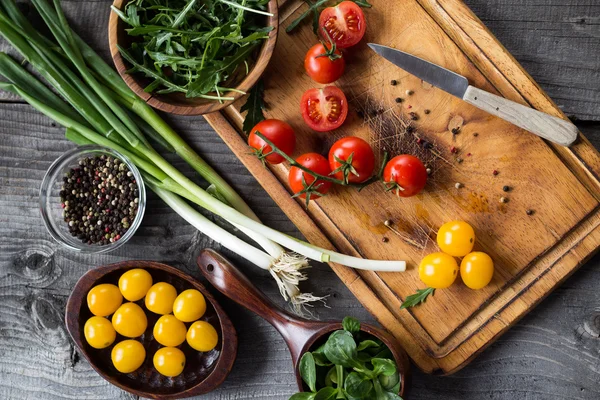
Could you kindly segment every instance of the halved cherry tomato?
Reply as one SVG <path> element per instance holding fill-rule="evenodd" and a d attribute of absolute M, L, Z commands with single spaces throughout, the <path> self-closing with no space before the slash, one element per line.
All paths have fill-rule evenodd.
<path fill-rule="evenodd" d="M 370 178 L 373 172 L 375 164 L 375 157 L 371 146 L 364 140 L 358 137 L 345 137 L 335 142 L 331 148 L 329 154 L 329 164 L 335 178 L 352 183 L 360 183 Z"/>
<path fill-rule="evenodd" d="M 456 257 L 461 257 L 466 255 L 472 251 L 475 240 L 475 233 L 473 228 L 467 223 L 463 221 L 451 221 L 442 225 L 438 231 L 437 236 L 437 241 L 438 245 L 443 252 Z"/>
<path fill-rule="evenodd" d="M 348 111 L 348 106 L 346 97 L 340 89 L 334 86 L 328 86 L 324 88 L 315 88 L 307 90 L 302 96 L 300 105 L 303 118 L 309 127 L 315 131 L 324 132 L 333 130 L 342 125 L 346 118 Z"/>
<path fill-rule="evenodd" d="M 268 119 L 260 122 L 252 129 L 248 139 L 249 146 L 255 149 L 255 152 L 260 159 L 264 159 L 271 164 L 278 164 L 284 161 L 283 157 L 276 153 L 271 153 L 272 149 L 266 142 L 255 134 L 256 130 L 259 132 L 274 144 L 274 145 L 290 157 L 293 152 L 295 147 L 295 133 L 290 125 L 283 121 L 275 119 Z"/>
<path fill-rule="evenodd" d="M 366 29 L 366 22 L 364 14 L 360 7 L 355 3 L 351 1 L 344 1 L 334 7 L 329 7 L 324 9 L 321 13 L 319 19 L 320 32 L 324 27 L 329 36 L 339 48 L 347 48 L 357 44 L 364 36 Z"/>
<path fill-rule="evenodd" d="M 426 169 L 423 164 L 418 158 L 411 155 L 400 155 L 391 159 L 385 166 L 383 174 L 383 179 L 387 190 L 393 190 L 399 197 L 410 197 L 416 195 L 425 187 L 427 179 L 427 174 Z"/>
<path fill-rule="evenodd" d="M 335 45 L 319 43 L 310 48 L 305 56 L 304 65 L 307 74 L 315 81 L 322 84 L 328 84 L 333 82 L 340 78 L 344 71 L 345 67 L 345 61 L 340 51 L 334 48 Z"/>
<path fill-rule="evenodd" d="M 289 175 L 289 183 L 292 190 L 295 195 L 308 188 L 305 186 L 309 186 L 313 189 L 308 191 L 309 199 L 315 199 L 321 196 L 317 193 L 326 194 L 329 190 L 332 184 L 330 181 L 317 180 L 313 185 L 315 178 L 311 175 L 294 166 L 290 168 Z M 300 156 L 296 160 L 299 164 L 323 176 L 328 176 L 331 172 L 328 161 L 322 155 L 315 153 L 308 153 Z M 307 193 L 303 193 L 298 196 L 302 198 L 307 198 Z"/>

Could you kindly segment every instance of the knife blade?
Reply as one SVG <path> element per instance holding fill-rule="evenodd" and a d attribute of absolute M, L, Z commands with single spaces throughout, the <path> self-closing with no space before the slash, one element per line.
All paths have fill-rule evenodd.
<path fill-rule="evenodd" d="M 487 112 L 503 119 L 519 127 L 550 141 L 566 146 L 573 144 L 578 137 L 578 129 L 571 122 L 539 111 L 469 85 L 467 78 L 452 71 L 413 55 L 390 47 L 369 42 L 368 46 L 378 54 L 395 65 L 417 77 Z"/>

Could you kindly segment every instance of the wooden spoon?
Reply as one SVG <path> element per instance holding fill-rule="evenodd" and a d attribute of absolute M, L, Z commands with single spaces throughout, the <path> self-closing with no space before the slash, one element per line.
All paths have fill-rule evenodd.
<path fill-rule="evenodd" d="M 67 329 L 80 351 L 96 371 L 106 380 L 122 389 L 141 397 L 157 399 L 173 399 L 200 395 L 211 391 L 222 383 L 230 371 L 236 358 L 237 350 L 237 334 L 229 318 L 210 293 L 194 278 L 171 266 L 151 261 L 127 261 L 92 269 L 82 276 L 75 286 L 67 302 L 65 320 Z M 212 324 L 218 332 L 219 340 L 217 347 L 209 352 L 197 352 L 184 343 L 178 347 L 186 354 L 186 365 L 182 374 L 176 377 L 170 378 L 160 375 L 153 366 L 153 355 L 161 346 L 153 338 L 152 330 L 159 316 L 145 309 L 143 299 L 137 302 L 146 312 L 148 320 L 148 329 L 138 340 L 143 344 L 146 350 L 146 359 L 139 369 L 129 374 L 120 373 L 113 366 L 111 360 L 111 350 L 115 344 L 127 338 L 118 335 L 113 345 L 103 349 L 94 349 L 86 342 L 83 331 L 84 324 L 92 315 L 88 308 L 86 298 L 90 289 L 97 284 L 106 283 L 117 284 L 120 276 L 126 271 L 135 268 L 142 268 L 150 273 L 154 283 L 167 282 L 174 286 L 179 294 L 185 289 L 196 289 L 204 295 L 207 303 L 207 309 L 202 319 Z"/>
<path fill-rule="evenodd" d="M 273 303 L 252 284 L 249 279 L 227 260 L 216 252 L 206 248 L 201 253 L 198 259 L 199 267 L 204 275 L 212 285 L 229 298 L 265 319 L 279 331 L 289 347 L 295 371 L 298 386 L 301 391 L 305 389 L 299 371 L 299 361 L 304 352 L 311 350 L 315 344 L 320 345 L 326 340 L 326 336 L 333 331 L 341 329 L 341 322 L 324 322 L 312 321 L 293 316 Z M 407 392 L 409 375 L 409 361 L 405 352 L 390 334 L 371 325 L 361 323 L 361 330 L 378 338 L 391 350 L 399 370 L 401 381 L 400 396 L 404 396 Z"/>

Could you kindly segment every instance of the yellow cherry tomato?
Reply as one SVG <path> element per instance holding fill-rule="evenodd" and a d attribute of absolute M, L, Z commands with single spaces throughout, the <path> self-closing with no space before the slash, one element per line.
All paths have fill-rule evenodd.
<path fill-rule="evenodd" d="M 122 304 L 123 298 L 117 286 L 112 284 L 101 284 L 94 287 L 88 292 L 87 299 L 88 307 L 92 314 L 102 317 L 107 316 L 115 312 L 120 305 Z"/>
<path fill-rule="evenodd" d="M 153 282 L 151 275 L 146 270 L 140 269 L 133 269 L 124 273 L 119 279 L 118 285 L 123 297 L 129 301 L 137 301 L 145 297 Z"/>
<path fill-rule="evenodd" d="M 126 337 L 133 338 L 141 336 L 145 331 L 147 327 L 147 318 L 145 313 L 141 307 L 134 303 L 128 302 L 119 307 L 112 317 L 112 324 L 116 332 Z"/>
<path fill-rule="evenodd" d="M 202 293 L 194 289 L 188 289 L 179 294 L 173 305 L 173 313 L 180 321 L 187 322 L 192 322 L 201 318 L 204 314 L 206 310 L 206 302 Z"/>
<path fill-rule="evenodd" d="M 472 227 L 467 223 L 463 221 L 452 221 L 443 225 L 440 228 L 437 235 L 437 241 L 438 245 L 443 252 L 456 257 L 461 257 L 466 255 L 472 251 L 475 240 L 475 233 Z"/>
<path fill-rule="evenodd" d="M 146 352 L 144 346 L 139 342 L 135 340 L 125 340 L 120 342 L 114 346 L 111 352 L 111 358 L 114 366 L 120 373 L 130 373 L 138 369 L 143 363 L 146 356 Z"/>
<path fill-rule="evenodd" d="M 180 349 L 173 347 L 165 347 L 158 350 L 153 357 L 154 366 L 159 373 L 168 377 L 175 377 L 182 373 L 186 362 L 184 353 Z"/>
<path fill-rule="evenodd" d="M 218 334 L 214 327 L 210 323 L 203 321 L 195 321 L 190 327 L 186 336 L 187 343 L 194 349 L 198 351 L 207 352 L 215 348 L 218 342 Z"/>
<path fill-rule="evenodd" d="M 157 321 L 154 326 L 153 331 L 154 339 L 159 343 L 165 346 L 169 346 L 174 347 L 179 345 L 185 341 L 187 330 L 183 322 L 182 322 L 173 315 L 162 315 Z"/>
<path fill-rule="evenodd" d="M 494 272 L 494 266 L 493 261 L 488 254 L 481 252 L 472 252 L 464 257 L 460 266 L 460 271 L 461 277 L 466 286 L 472 289 L 480 289 L 488 285 L 492 279 Z"/>
<path fill-rule="evenodd" d="M 455 259 L 451 256 L 445 253 L 437 252 L 424 257 L 419 266 L 419 276 L 422 282 L 426 284 L 429 287 L 437 289 L 441 289 L 449 287 L 457 277 L 459 268 Z"/>
<path fill-rule="evenodd" d="M 108 347 L 116 340 L 116 332 L 111 323 L 107 318 L 97 316 L 93 316 L 87 320 L 84 326 L 84 335 L 88 344 L 94 348 L 101 349 Z"/>
<path fill-rule="evenodd" d="M 152 286 L 146 294 L 145 303 L 147 309 L 157 314 L 163 315 L 172 313 L 173 309 L 173 305 L 177 295 L 176 289 L 170 284 L 163 282 L 158 282 Z"/>

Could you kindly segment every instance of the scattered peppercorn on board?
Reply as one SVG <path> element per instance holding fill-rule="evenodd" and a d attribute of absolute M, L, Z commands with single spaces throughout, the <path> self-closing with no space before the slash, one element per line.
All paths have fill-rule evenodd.
<path fill-rule="evenodd" d="M 373 184 L 359 192 L 350 188 L 337 188 L 305 209 L 303 202 L 290 198 L 286 164 L 266 167 L 248 151 L 242 127 L 241 101 L 223 111 L 204 116 L 311 243 L 368 258 L 406 260 L 409 268 L 403 273 L 382 273 L 355 271 L 332 263 L 331 267 L 368 310 L 400 341 L 418 367 L 429 373 L 451 373 L 460 369 L 553 290 L 594 253 L 600 243 L 600 217 L 598 208 L 600 196 L 600 155 L 583 136 L 569 149 L 545 141 L 425 83 L 378 57 L 366 44 L 372 42 L 395 47 L 441 65 L 467 77 L 472 85 L 557 116 L 564 115 L 473 13 L 460 0 L 372 0 L 372 8 L 364 10 L 368 25 L 364 40 L 346 53 L 346 74 L 335 83 L 347 94 L 351 110 L 344 125 L 332 133 L 318 133 L 306 128 L 299 111 L 299 100 L 305 90 L 319 86 L 304 73 L 303 60 L 306 52 L 317 40 L 309 23 L 289 35 L 281 28 L 273 59 L 264 76 L 266 116 L 290 122 L 298 135 L 295 156 L 312 150 L 325 154 L 334 140 L 344 136 L 361 136 L 377 149 L 418 154 L 431 168 L 430 180 L 422 194 L 405 200 L 385 192 L 383 185 Z M 400 303 L 422 286 L 416 268 L 424 255 L 436 251 L 435 232 L 445 222 L 455 219 L 467 221 L 475 228 L 477 239 L 475 249 L 487 252 L 495 262 L 496 272 L 490 285 L 475 292 L 458 281 L 449 289 L 439 290 L 421 306 L 400 311 Z M 280 24 L 284 28 L 307 8 L 303 2 L 291 0 L 280 4 Z"/>

